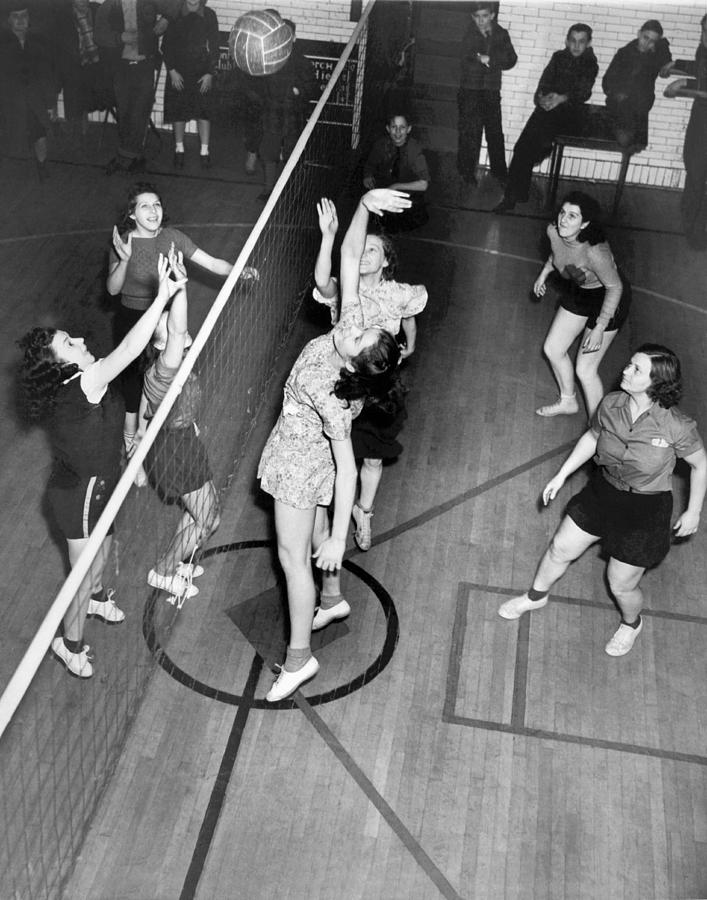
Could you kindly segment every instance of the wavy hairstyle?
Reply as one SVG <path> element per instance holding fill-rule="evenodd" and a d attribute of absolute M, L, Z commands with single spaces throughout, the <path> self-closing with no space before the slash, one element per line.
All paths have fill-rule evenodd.
<path fill-rule="evenodd" d="M 58 361 L 51 344 L 58 329 L 43 327 L 34 327 L 16 342 L 23 352 L 23 358 L 20 364 L 19 377 L 23 414 L 28 421 L 36 421 L 53 409 L 58 389 L 63 382 L 80 370 L 77 364 Z"/>
<path fill-rule="evenodd" d="M 682 381 L 681 366 L 678 358 L 673 351 L 662 345 L 651 343 L 644 343 L 636 349 L 635 353 L 641 353 L 647 355 L 651 360 L 651 384 L 647 391 L 648 396 L 662 407 L 667 409 L 678 404 L 682 395 Z"/>
<path fill-rule="evenodd" d="M 593 246 L 606 241 L 606 235 L 599 222 L 602 213 L 599 203 L 591 196 L 581 191 L 572 191 L 562 199 L 559 209 L 566 203 L 579 207 L 583 222 L 590 223 L 580 231 L 576 238 L 577 242 L 586 242 Z M 557 215 L 554 223 L 557 227 Z"/>
<path fill-rule="evenodd" d="M 131 217 L 135 212 L 138 197 L 142 194 L 149 193 L 155 194 L 159 199 L 163 209 L 162 227 L 168 222 L 168 217 L 165 210 L 162 196 L 157 186 L 152 183 L 146 182 L 136 182 L 129 187 L 128 192 L 126 208 L 122 213 L 117 225 L 118 230 L 122 235 L 136 228 L 136 222 Z"/>
<path fill-rule="evenodd" d="M 383 280 L 388 281 L 393 280 L 397 270 L 398 262 L 398 257 L 396 248 L 392 238 L 386 231 L 369 230 L 367 236 L 377 237 L 381 242 L 383 252 L 388 262 L 381 272 L 381 276 Z"/>
<path fill-rule="evenodd" d="M 400 357 L 400 349 L 394 337 L 388 332 L 382 329 L 376 329 L 379 333 L 378 341 L 363 350 L 351 360 L 354 372 L 342 366 L 333 390 L 336 397 L 347 402 L 362 399 L 365 405 L 379 408 L 383 412 L 392 414 L 397 407 L 403 391 L 398 372 L 398 364 Z"/>

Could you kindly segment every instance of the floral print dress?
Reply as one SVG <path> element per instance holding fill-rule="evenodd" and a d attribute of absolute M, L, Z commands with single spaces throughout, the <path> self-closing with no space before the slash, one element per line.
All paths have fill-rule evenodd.
<path fill-rule="evenodd" d="M 267 441 L 260 460 L 258 471 L 262 489 L 284 504 L 300 509 L 311 509 L 318 505 L 328 506 L 332 500 L 336 470 L 330 441 L 349 438 L 353 418 L 360 413 L 363 401 L 341 401 L 332 393 L 339 374 L 331 364 L 332 332 L 309 341 L 296 361 L 285 385 L 282 412 Z"/>

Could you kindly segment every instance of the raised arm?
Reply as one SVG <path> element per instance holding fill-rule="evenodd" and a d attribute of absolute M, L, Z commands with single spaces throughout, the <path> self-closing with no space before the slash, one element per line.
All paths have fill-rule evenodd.
<path fill-rule="evenodd" d="M 177 368 L 181 363 L 184 352 L 188 330 L 188 309 L 186 283 L 187 285 L 187 277 L 181 252 L 177 253 L 172 248 L 169 258 L 171 270 L 175 276 L 177 288 L 174 294 L 167 319 L 167 338 L 165 347 L 161 354 L 165 366 L 169 368 Z"/>
<path fill-rule="evenodd" d="M 157 326 L 159 318 L 171 295 L 171 289 L 169 277 L 170 266 L 167 258 L 160 254 L 158 263 L 159 287 L 157 294 L 151 305 L 126 335 L 119 345 L 109 354 L 98 362 L 96 373 L 96 387 L 107 385 L 113 380 L 132 362 L 137 358 L 146 346 Z"/>
<path fill-rule="evenodd" d="M 109 264 L 109 271 L 106 284 L 107 290 L 110 295 L 115 296 L 121 292 L 123 287 L 129 262 L 132 252 L 132 232 L 129 232 L 123 241 L 117 227 L 113 227 L 112 240 L 113 247 L 117 256 L 117 260 L 113 261 Z"/>
<path fill-rule="evenodd" d="M 380 216 L 383 212 L 399 212 L 411 206 L 411 201 L 404 193 L 390 189 L 373 189 L 364 194 L 357 207 L 343 241 L 341 251 L 341 297 L 342 309 L 347 302 L 358 301 L 359 273 L 360 260 L 363 253 L 370 212 Z"/>
<path fill-rule="evenodd" d="M 335 237 L 338 230 L 338 219 L 335 204 L 329 198 L 322 198 L 317 205 L 318 219 L 322 238 L 314 269 L 314 276 L 316 287 L 324 299 L 333 299 L 338 293 L 338 287 L 336 282 L 331 276 L 332 254 Z"/>

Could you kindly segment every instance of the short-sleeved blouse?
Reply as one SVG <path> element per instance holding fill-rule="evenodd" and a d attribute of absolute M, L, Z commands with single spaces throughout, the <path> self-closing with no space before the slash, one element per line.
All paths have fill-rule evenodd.
<path fill-rule="evenodd" d="M 595 463 L 604 468 L 614 482 L 640 492 L 670 491 L 672 474 L 677 458 L 684 458 L 704 447 L 695 422 L 676 407 L 666 409 L 655 403 L 635 421 L 631 420 L 630 396 L 622 391 L 606 394 L 594 415 L 591 428 L 598 437 Z"/>
<path fill-rule="evenodd" d="M 296 361 L 285 385 L 282 411 L 267 441 L 261 457 L 258 472 L 263 490 L 287 505 L 301 509 L 311 509 L 318 505 L 328 505 L 332 499 L 336 471 L 330 440 L 345 440 L 350 434 L 352 421 L 362 408 L 362 401 L 347 402 L 338 399 L 332 392 L 340 373 L 331 365 L 332 332 L 309 341 Z"/>
<path fill-rule="evenodd" d="M 173 242 L 177 251 L 181 251 L 185 260 L 190 259 L 198 248 L 188 236 L 177 229 L 168 226 L 161 229 L 154 238 L 146 238 L 133 235 L 131 256 L 128 262 L 123 286 L 121 292 L 121 304 L 134 310 L 143 311 L 149 307 L 157 293 L 158 287 L 158 258 L 160 253 L 166 256 Z M 114 248 L 111 247 L 109 264 L 111 268 L 119 259 Z"/>
<path fill-rule="evenodd" d="M 374 288 L 368 288 L 363 285 L 359 285 L 360 306 L 353 304 L 344 311 L 341 320 L 343 324 L 354 324 L 365 328 L 380 327 L 394 336 L 398 334 L 402 320 L 417 315 L 425 308 L 428 298 L 427 290 L 424 285 L 412 285 L 391 280 L 381 280 Z M 331 299 L 325 299 L 316 287 L 312 293 L 316 301 L 330 305 L 338 305 L 339 301 L 338 295 Z"/>

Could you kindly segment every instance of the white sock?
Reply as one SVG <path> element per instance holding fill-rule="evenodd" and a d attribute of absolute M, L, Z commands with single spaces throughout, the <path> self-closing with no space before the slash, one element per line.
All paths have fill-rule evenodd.
<path fill-rule="evenodd" d="M 200 155 L 204 156 L 209 154 L 209 145 L 207 144 L 203 144 L 202 142 L 200 151 Z"/>
<path fill-rule="evenodd" d="M 184 143 L 182 142 L 177 141 L 176 143 L 175 141 L 175 152 L 182 153 L 184 153 Z"/>

